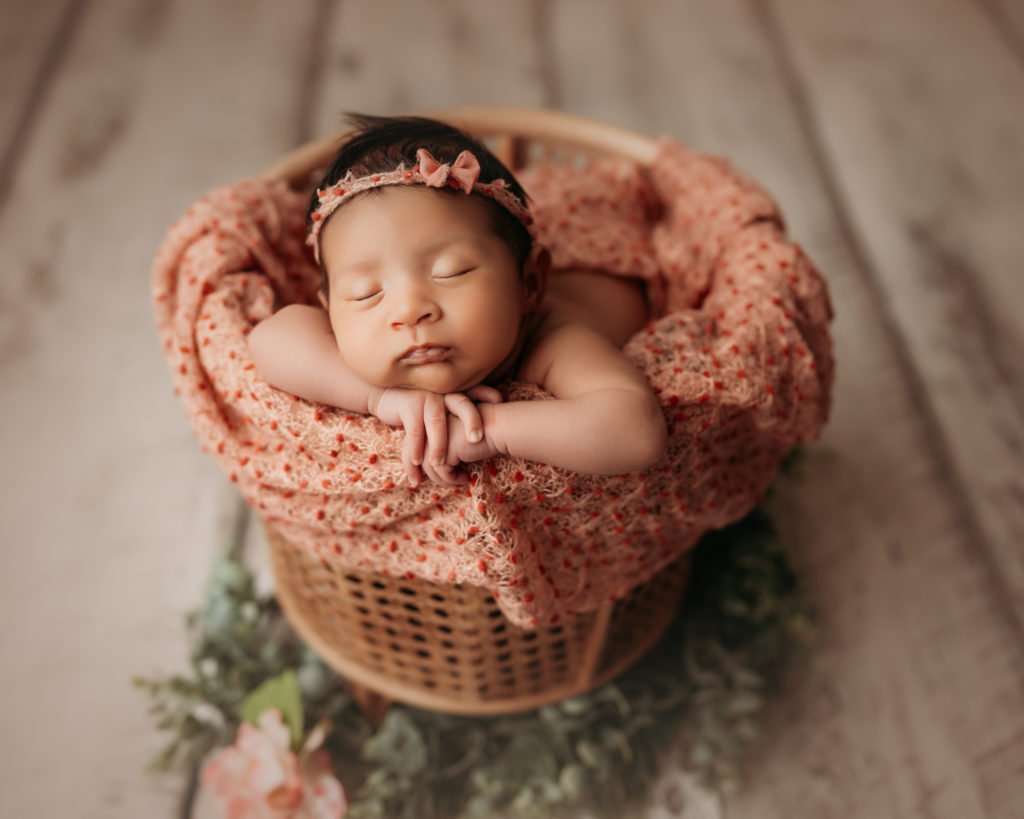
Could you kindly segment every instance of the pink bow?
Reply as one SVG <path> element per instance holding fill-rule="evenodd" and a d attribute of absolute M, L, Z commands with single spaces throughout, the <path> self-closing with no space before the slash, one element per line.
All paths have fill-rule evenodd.
<path fill-rule="evenodd" d="M 455 180 L 456 185 L 468 194 L 472 192 L 475 183 L 480 171 L 480 165 L 474 154 L 467 150 L 463 150 L 458 156 L 453 163 L 439 163 L 435 157 L 424 147 L 417 150 L 417 158 L 419 162 L 419 171 L 428 186 L 441 187 L 448 183 L 450 177 Z"/>

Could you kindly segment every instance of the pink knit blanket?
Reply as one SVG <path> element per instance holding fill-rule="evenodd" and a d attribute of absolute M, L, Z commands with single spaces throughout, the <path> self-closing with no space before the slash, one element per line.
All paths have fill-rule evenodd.
<path fill-rule="evenodd" d="M 156 321 L 173 382 L 203 450 L 215 459 L 251 506 L 297 548 L 312 550 L 330 566 L 486 587 L 511 623 L 532 628 L 619 598 L 695 544 L 703 534 L 742 518 L 763 497 L 787 451 L 797 443 L 815 440 L 828 419 L 833 378 L 830 300 L 826 283 L 799 246 L 787 239 L 777 205 L 767 193 L 720 158 L 691 151 L 664 137 L 650 172 L 623 160 L 597 160 L 584 169 L 555 165 L 533 166 L 519 176 L 531 197 L 541 239 L 551 250 L 555 267 L 594 267 L 647 280 L 656 312 L 649 325 L 627 342 L 624 352 L 646 375 L 661 399 L 669 428 L 668 454 L 645 473 L 595 477 L 505 456 L 469 466 L 470 482 L 466 487 L 408 486 L 399 463 L 403 430 L 386 427 L 380 420 L 297 398 L 261 381 L 248 358 L 245 337 L 254 325 L 288 302 L 315 304 L 319 273 L 303 241 L 308 192 L 293 193 L 283 183 L 254 178 L 216 189 L 193 204 L 169 231 L 157 254 L 151 275 Z M 506 401 L 549 397 L 536 384 L 506 384 Z"/>

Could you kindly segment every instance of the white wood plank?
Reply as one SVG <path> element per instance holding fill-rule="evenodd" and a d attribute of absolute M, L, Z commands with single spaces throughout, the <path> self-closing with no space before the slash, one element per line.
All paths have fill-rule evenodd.
<path fill-rule="evenodd" d="M 881 314 L 885 306 L 871 289 L 860 246 L 843 219 L 842 204 L 822 176 L 770 39 L 748 3 L 649 2 L 622 9 L 583 2 L 559 3 L 552 18 L 557 80 L 567 109 L 652 133 L 670 133 L 703 150 L 724 154 L 774 192 L 786 213 L 791 233 L 827 275 L 836 311 L 837 382 L 832 419 L 819 442 L 808 448 L 807 479 L 781 485 L 776 515 L 822 619 L 821 644 L 812 662 L 796 670 L 789 695 L 775 713 L 745 792 L 729 802 L 728 816 L 900 817 L 909 816 L 1003 817 L 1011 804 L 1024 804 L 1024 790 L 1010 779 L 1008 760 L 1024 737 L 1024 667 L 1015 623 L 983 556 L 966 505 L 934 440 L 930 421 Z M 899 161 L 879 142 L 847 158 L 849 175 L 876 174 L 870 163 L 885 163 L 891 175 Z M 832 73 L 831 102 L 817 101 L 824 120 L 862 78 L 850 68 Z M 873 31 L 891 30 L 892 5 L 869 14 L 848 5 L 847 32 L 858 16 Z M 858 203 L 878 223 L 897 216 L 895 205 L 875 192 Z M 829 126 L 827 150 L 833 151 L 838 131 L 860 127 L 849 114 Z M 971 197 L 1014 195 L 995 180 L 985 179 Z M 948 224 L 968 215 L 969 203 L 946 197 Z M 1017 238 L 1002 220 L 988 236 L 1001 248 Z M 946 124 L 914 109 L 915 128 L 938 130 Z M 987 463 L 1004 477 L 1010 461 L 1004 456 Z M 986 86 L 965 85 L 959 93 L 977 97 Z M 923 183 L 902 186 L 911 200 Z M 920 320 L 919 313 L 903 316 L 903 326 Z M 816 5 L 817 16 L 841 4 Z M 990 414 L 986 436 L 999 428 Z M 935 382 L 936 401 L 946 397 Z"/>
<path fill-rule="evenodd" d="M 388 1 L 369 4 L 346 4 L 341 7 L 328 36 L 327 70 L 315 120 L 318 132 L 328 134 L 343 128 L 342 111 L 349 110 L 378 114 L 418 113 L 443 107 L 477 104 L 542 106 L 546 91 L 542 75 L 541 55 L 534 31 L 535 20 L 527 3 L 481 4 L 463 0 L 441 4 L 424 0 L 410 2 Z"/>
<path fill-rule="evenodd" d="M 0 585 L 0 617 L 8 626 L 0 637 L 8 705 L 0 718 L 6 780 L 0 810 L 3 816 L 154 817 L 177 815 L 183 780 L 145 777 L 142 766 L 163 743 L 130 680 L 133 675 L 169 674 L 185 668 L 184 612 L 200 601 L 211 556 L 225 543 L 238 494 L 198 445 L 172 387 L 152 317 L 149 271 L 158 242 L 191 201 L 215 185 L 258 171 L 294 144 L 313 7 L 252 3 L 246 15 L 227 5 L 185 0 L 172 6 L 124 1 L 92 4 L 47 98 L 15 177 L 12 202 L 0 221 L 0 369 L 7 401 L 0 443 L 5 459 L 3 517 L 7 534 Z"/>
<path fill-rule="evenodd" d="M 1024 320 L 1024 291 L 1020 286 L 1020 263 L 1024 250 L 1020 221 L 1024 208 L 1024 71 L 977 6 L 964 0 L 917 0 L 894 5 L 872 2 L 854 7 L 800 2 L 778 4 L 785 42 L 792 49 L 806 95 L 815 108 L 815 126 L 826 140 L 837 183 L 847 199 L 853 227 L 867 251 L 889 312 L 896 320 L 932 407 L 952 462 L 1024 632 L 1024 477 Z"/>

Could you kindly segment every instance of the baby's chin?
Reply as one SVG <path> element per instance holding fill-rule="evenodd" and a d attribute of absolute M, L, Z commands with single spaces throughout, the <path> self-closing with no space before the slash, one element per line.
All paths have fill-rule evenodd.
<path fill-rule="evenodd" d="M 482 379 L 478 378 L 468 378 L 448 361 L 428 363 L 405 367 L 403 372 L 398 375 L 397 386 L 413 389 L 420 389 L 442 394 L 457 392 L 463 392 L 481 383 Z"/>

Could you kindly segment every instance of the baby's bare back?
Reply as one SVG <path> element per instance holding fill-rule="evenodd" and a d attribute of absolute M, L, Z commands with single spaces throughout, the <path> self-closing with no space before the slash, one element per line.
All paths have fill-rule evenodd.
<path fill-rule="evenodd" d="M 608 274 L 598 271 L 564 269 L 550 273 L 544 305 L 551 313 L 551 319 L 560 322 L 567 320 L 582 322 L 610 340 L 619 349 L 638 331 L 645 326 L 649 318 L 644 282 L 640 279 Z"/>

